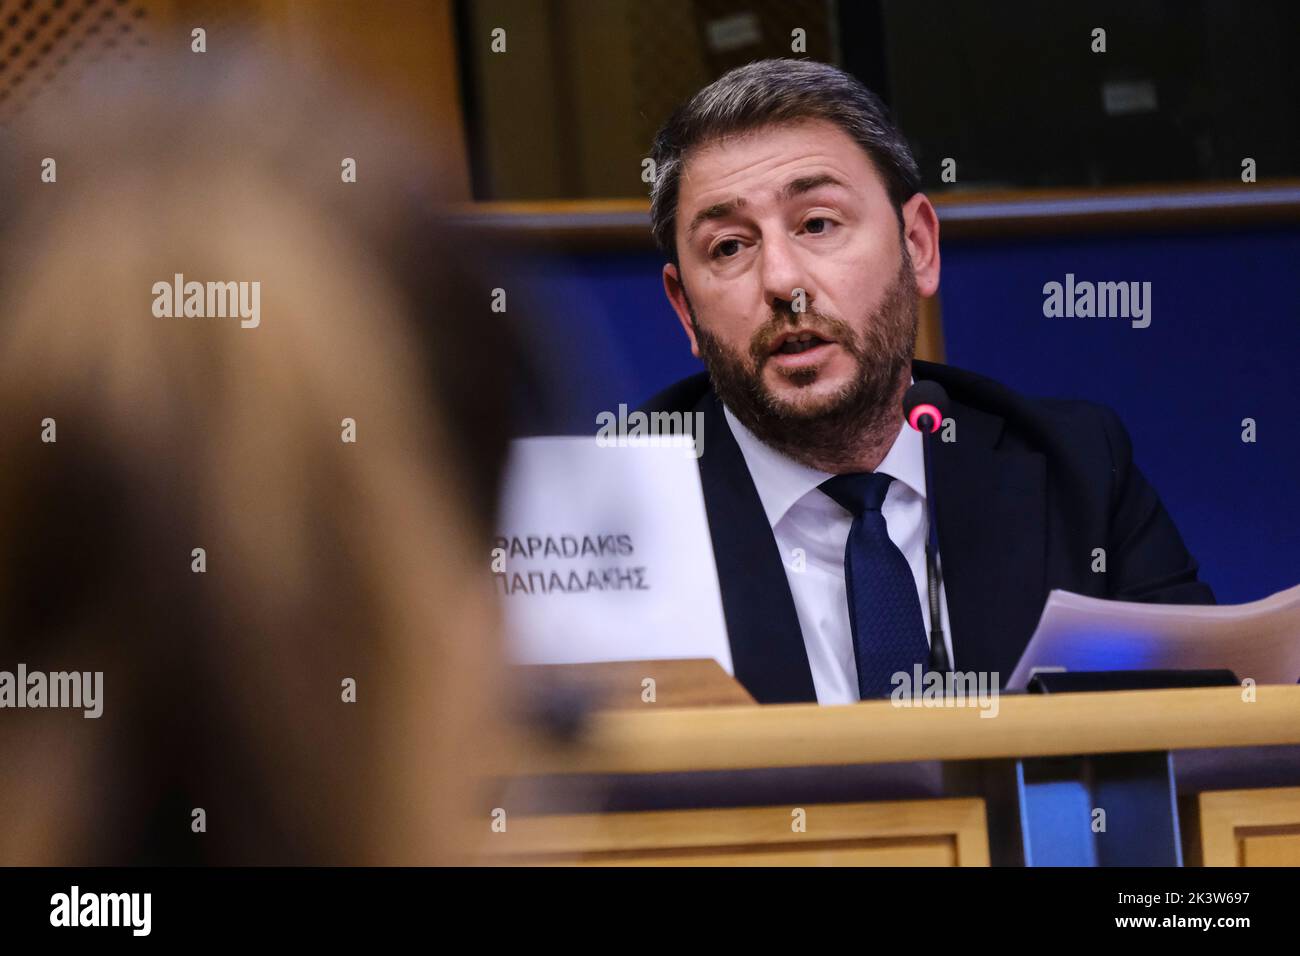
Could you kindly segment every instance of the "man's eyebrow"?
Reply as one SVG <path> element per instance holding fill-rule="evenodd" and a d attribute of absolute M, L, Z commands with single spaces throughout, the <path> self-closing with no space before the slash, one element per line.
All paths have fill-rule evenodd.
<path fill-rule="evenodd" d="M 794 179 L 783 187 L 779 194 L 779 198 L 784 201 L 824 186 L 832 186 L 848 189 L 840 179 L 828 173 L 823 173 Z M 716 203 L 702 210 L 694 216 L 688 228 L 687 235 L 689 239 L 705 222 L 725 218 L 747 203 L 742 196 L 722 202 Z"/>
<path fill-rule="evenodd" d="M 781 200 L 787 200 L 824 186 L 836 186 L 842 188 L 847 188 L 844 183 L 833 175 L 824 173 L 795 179 L 788 183 L 780 192 Z"/>
<path fill-rule="evenodd" d="M 702 224 L 708 221 L 725 218 L 730 215 L 737 209 L 745 205 L 745 199 L 739 197 L 727 201 L 716 203 L 702 210 L 694 216 L 688 229 L 688 239 L 692 236 Z"/>

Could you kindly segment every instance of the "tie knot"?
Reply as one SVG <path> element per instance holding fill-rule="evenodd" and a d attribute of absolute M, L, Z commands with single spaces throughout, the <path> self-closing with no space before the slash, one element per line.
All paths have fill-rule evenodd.
<path fill-rule="evenodd" d="M 892 476 L 882 473 L 855 473 L 835 476 L 825 481 L 819 486 L 821 490 L 856 517 L 868 511 L 879 511 L 893 480 Z"/>

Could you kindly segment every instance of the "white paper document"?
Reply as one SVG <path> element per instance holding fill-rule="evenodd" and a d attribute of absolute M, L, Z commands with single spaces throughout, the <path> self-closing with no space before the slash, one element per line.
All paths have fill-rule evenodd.
<path fill-rule="evenodd" d="M 512 659 L 519 663 L 570 663 L 669 658 L 714 658 L 730 674 L 733 670 L 696 457 L 688 448 L 650 445 L 600 446 L 593 437 L 545 437 L 518 440 L 512 444 L 493 552 L 493 577 L 505 614 Z"/>
<path fill-rule="evenodd" d="M 1300 585 L 1257 601 L 1233 606 L 1163 605 L 1102 600 L 1060 590 L 1051 591 L 1037 628 L 1006 687 L 1023 690 L 1035 670 L 1084 671 L 1230 669 L 1241 680 L 1252 679 L 1258 684 L 1294 684 L 1300 676 Z"/>

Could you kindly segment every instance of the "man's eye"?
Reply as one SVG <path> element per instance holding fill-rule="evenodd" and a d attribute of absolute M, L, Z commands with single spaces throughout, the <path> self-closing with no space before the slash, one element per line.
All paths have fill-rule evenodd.
<path fill-rule="evenodd" d="M 711 255 L 712 258 L 719 258 L 730 257 L 739 252 L 740 246 L 739 240 L 733 239 L 727 239 L 719 243 L 715 246 Z"/>
<path fill-rule="evenodd" d="M 805 224 L 805 230 L 810 233 L 815 234 L 822 234 L 830 228 L 831 224 L 829 220 L 821 217 L 809 219 Z"/>

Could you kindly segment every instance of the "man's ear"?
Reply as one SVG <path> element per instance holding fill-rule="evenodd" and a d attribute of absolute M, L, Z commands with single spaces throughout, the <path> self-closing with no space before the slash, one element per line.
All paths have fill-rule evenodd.
<path fill-rule="evenodd" d="M 662 274 L 665 293 L 688 337 L 692 353 L 697 359 L 701 357 L 684 286 L 681 281 L 677 266 L 670 262 L 664 265 Z"/>
<path fill-rule="evenodd" d="M 903 226 L 903 242 L 911 259 L 918 293 L 923 297 L 933 296 L 938 291 L 940 274 L 939 223 L 936 211 L 927 197 L 921 193 L 917 193 L 902 206 Z"/>

